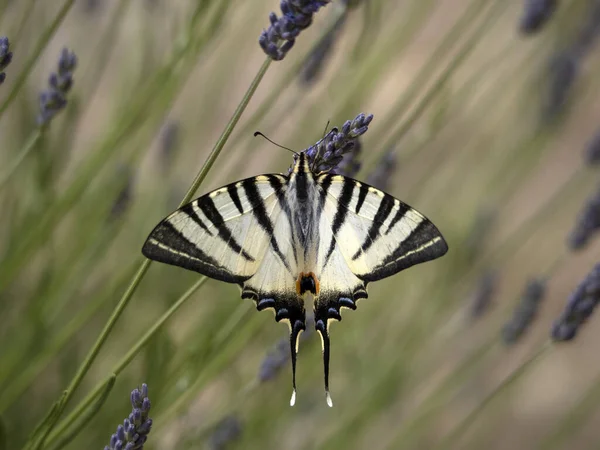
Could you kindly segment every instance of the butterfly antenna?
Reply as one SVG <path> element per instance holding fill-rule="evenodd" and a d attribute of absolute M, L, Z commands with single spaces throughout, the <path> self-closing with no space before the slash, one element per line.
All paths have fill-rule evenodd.
<path fill-rule="evenodd" d="M 323 132 L 322 139 L 327 135 L 327 130 L 330 124 L 330 120 L 328 120 L 324 130 Z"/>
<path fill-rule="evenodd" d="M 300 333 L 304 330 L 305 326 L 301 321 L 297 320 L 294 325 L 290 333 L 290 345 L 292 366 L 293 384 L 293 392 L 290 401 L 290 406 L 294 406 L 296 399 L 296 363 L 299 341 Z"/>
<path fill-rule="evenodd" d="M 322 349 L 324 369 L 324 381 L 325 387 L 326 401 L 329 407 L 332 407 L 333 405 L 331 397 L 329 390 L 329 370 L 330 348 L 330 341 L 327 328 L 323 320 L 319 320 L 316 324 L 316 330 L 320 333 L 322 340 Z"/>
<path fill-rule="evenodd" d="M 263 137 L 265 139 L 274 145 L 278 147 L 289 151 L 297 155 L 299 153 L 291 149 L 281 145 L 275 142 L 269 138 L 261 132 L 260 131 L 256 131 L 254 134 L 254 137 L 259 136 Z"/>

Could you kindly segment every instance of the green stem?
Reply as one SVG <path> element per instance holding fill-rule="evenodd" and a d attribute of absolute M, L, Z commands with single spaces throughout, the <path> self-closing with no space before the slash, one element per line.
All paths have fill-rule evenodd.
<path fill-rule="evenodd" d="M 47 443 L 51 444 L 75 421 L 103 390 L 109 381 L 111 376 L 120 374 L 134 358 L 137 354 L 148 342 L 166 322 L 208 279 L 207 277 L 202 277 L 187 290 L 158 320 L 140 339 L 120 361 L 112 368 L 110 376 L 98 383 L 95 387 L 63 421 L 54 432 L 49 435 Z"/>
<path fill-rule="evenodd" d="M 151 260 L 147 260 L 142 263 L 131 283 L 122 297 L 92 348 L 69 385 L 66 396 L 61 405 L 58 415 L 60 414 L 85 376 L 120 316 L 128 304 L 151 264 Z M 193 197 L 196 191 L 207 175 L 219 155 L 261 81 L 271 63 L 271 59 L 267 58 L 259 70 L 241 101 L 207 159 L 180 204 L 181 205 L 188 203 Z M 122 368 L 114 371 L 117 375 Z M 48 434 L 52 429 L 52 424 L 48 429 Z"/>
<path fill-rule="evenodd" d="M 83 428 L 94 418 L 106 401 L 116 381 L 116 374 L 111 374 L 105 383 L 98 399 L 90 408 L 79 416 L 77 421 L 69 432 L 60 439 L 52 448 L 52 450 L 58 450 L 63 449 L 78 435 L 79 431 Z"/>
<path fill-rule="evenodd" d="M 85 308 L 74 317 L 65 325 L 61 327 L 60 332 L 52 337 L 43 354 L 33 359 L 24 367 L 21 366 L 8 372 L 2 373 L 3 377 L 0 381 L 4 387 L 0 396 L 0 413 L 6 411 L 30 386 L 40 373 L 56 356 L 69 342 L 72 342 L 73 337 L 81 328 L 85 324 L 97 313 L 100 308 L 108 302 L 115 291 L 120 290 L 127 280 L 126 276 L 130 277 L 132 272 L 133 266 L 127 269 L 106 291 L 101 293 L 87 304 Z M 21 370 L 18 376 L 11 376 L 19 369 Z"/>
<path fill-rule="evenodd" d="M 12 161 L 6 169 L 0 176 L 0 191 L 8 181 L 28 155 L 35 147 L 37 143 L 41 137 L 43 132 L 42 128 L 37 127 L 33 132 L 14 160 Z"/>
<path fill-rule="evenodd" d="M 271 63 L 271 59 L 267 58 L 259 70 L 243 98 L 208 157 L 204 165 L 196 177 L 180 204 L 182 206 L 192 200 L 193 196 L 213 165 L 231 134 L 248 104 L 263 77 Z"/>
<path fill-rule="evenodd" d="M 32 54 L 25 63 L 23 69 L 17 78 L 7 98 L 0 107 L 0 118 L 12 103 L 15 99 L 20 90 L 24 85 L 27 79 L 39 57 L 61 24 L 75 2 L 75 0 L 66 0 L 53 20 L 47 28 L 43 32 L 40 37 Z"/>

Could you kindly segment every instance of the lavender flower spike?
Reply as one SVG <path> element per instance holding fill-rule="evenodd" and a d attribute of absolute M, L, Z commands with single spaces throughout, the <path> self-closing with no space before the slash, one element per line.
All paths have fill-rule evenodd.
<path fill-rule="evenodd" d="M 530 34 L 540 30 L 547 22 L 555 12 L 557 4 L 557 0 L 525 0 L 523 14 L 520 23 L 520 31 L 525 34 Z"/>
<path fill-rule="evenodd" d="M 598 130 L 594 136 L 587 145 L 585 150 L 584 157 L 585 163 L 588 165 L 596 165 L 600 163 L 600 130 Z"/>
<path fill-rule="evenodd" d="M 9 41 L 7 37 L 0 37 L 0 85 L 5 81 L 6 75 L 3 71 L 10 64 L 12 60 L 13 53 L 9 51 Z"/>
<path fill-rule="evenodd" d="M 352 121 L 346 121 L 340 130 L 334 128 L 322 139 L 306 150 L 308 161 L 313 171 L 318 172 L 334 170 L 342 160 L 344 155 L 352 151 L 355 147 L 357 138 L 366 132 L 370 123 L 373 118 L 372 114 L 366 115 L 362 112 Z"/>
<path fill-rule="evenodd" d="M 579 213 L 577 221 L 568 239 L 568 243 L 571 250 L 578 250 L 584 248 L 588 242 L 600 229 L 600 187 L 592 197 L 588 199 L 582 211 Z"/>
<path fill-rule="evenodd" d="M 132 411 L 127 419 L 125 419 L 123 425 L 119 425 L 115 434 L 112 435 L 109 445 L 104 447 L 104 450 L 142 450 L 152 426 L 152 419 L 148 418 L 148 415 L 151 405 L 148 395 L 148 388 L 146 384 L 142 384 L 140 389 L 136 388 L 131 393 L 131 397 Z"/>
<path fill-rule="evenodd" d="M 39 98 L 40 104 L 40 112 L 38 118 L 38 125 L 43 126 L 49 124 L 53 117 L 66 106 L 67 102 L 66 96 L 73 84 L 73 73 L 77 64 L 77 56 L 66 48 L 63 48 L 58 63 L 58 73 L 51 73 L 48 81 L 49 89 L 41 93 Z"/>
<path fill-rule="evenodd" d="M 282 17 L 277 17 L 276 13 L 271 13 L 269 17 L 271 24 L 267 30 L 264 30 L 259 38 L 259 43 L 264 52 L 272 59 L 278 61 L 283 59 L 295 43 L 295 39 L 300 33 L 304 29 L 311 25 L 313 14 L 322 7 L 328 4 L 332 0 L 281 0 L 280 6 L 282 13 Z"/>
<path fill-rule="evenodd" d="M 565 341 L 573 339 L 576 335 L 581 325 L 589 318 L 600 301 L 600 262 L 592 270 L 569 297 L 566 308 L 558 319 L 554 322 L 551 333 L 553 340 L 558 341 Z"/>
<path fill-rule="evenodd" d="M 539 305 L 545 294 L 545 281 L 540 279 L 529 280 L 520 302 L 515 310 L 511 319 L 504 327 L 502 331 L 502 335 L 504 342 L 508 345 L 513 344 L 519 340 L 533 321 L 539 308 Z"/>

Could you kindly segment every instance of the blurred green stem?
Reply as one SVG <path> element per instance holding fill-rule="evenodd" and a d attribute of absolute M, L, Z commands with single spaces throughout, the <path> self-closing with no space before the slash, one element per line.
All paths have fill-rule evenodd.
<path fill-rule="evenodd" d="M 60 424 L 55 431 L 48 436 L 48 444 L 52 444 L 65 430 L 69 428 L 105 388 L 112 376 L 117 376 L 124 370 L 137 354 L 166 322 L 209 278 L 202 276 L 168 309 L 128 352 L 111 370 L 111 375 L 97 384 L 96 386 Z"/>
<path fill-rule="evenodd" d="M 0 118 L 15 99 L 20 90 L 24 85 L 34 66 L 43 51 L 44 50 L 59 27 L 75 2 L 75 0 L 66 0 L 54 18 L 54 19 L 42 33 L 33 52 L 29 58 L 25 63 L 23 69 L 18 76 L 15 81 L 12 88 L 7 97 L 0 107 Z"/>
<path fill-rule="evenodd" d="M 96 415 L 99 411 L 101 409 L 113 388 L 116 381 L 116 374 L 112 373 L 108 378 L 104 384 L 97 401 L 87 410 L 77 417 L 77 421 L 70 432 L 64 435 L 52 448 L 52 450 L 58 450 L 63 449 L 78 435 L 79 431 L 85 427 Z"/>
<path fill-rule="evenodd" d="M 97 340 L 81 365 L 66 391 L 66 395 L 58 410 L 58 418 L 83 379 L 109 335 L 120 316 L 128 304 L 151 264 L 151 260 L 145 260 L 141 265 L 129 286 L 116 307 Z M 183 205 L 189 202 L 213 165 L 243 113 L 270 65 L 272 59 L 266 58 L 243 98 L 208 157 L 180 204 Z M 41 441 L 42 447 L 45 439 L 52 430 L 53 427 L 51 423 Z M 121 369 L 113 371 L 118 374 Z"/>
<path fill-rule="evenodd" d="M 2 189 L 19 167 L 22 163 L 35 147 L 37 143 L 41 137 L 43 132 L 42 128 L 37 127 L 30 136 L 21 149 L 15 158 L 8 166 L 3 172 L 0 176 L 0 190 Z"/>
<path fill-rule="evenodd" d="M 451 448 L 451 446 L 457 442 L 474 422 L 476 417 L 484 410 L 487 405 L 506 389 L 512 385 L 516 381 L 536 362 L 552 348 L 552 341 L 546 341 L 539 349 L 516 369 L 491 392 L 462 420 L 458 424 L 448 437 L 442 439 L 438 447 L 441 449 Z"/>
<path fill-rule="evenodd" d="M 62 326 L 59 332 L 53 336 L 41 355 L 27 361 L 27 366 L 19 366 L 2 372 L 0 382 L 3 387 L 0 397 L 0 413 L 4 412 L 10 405 L 20 397 L 23 393 L 35 380 L 43 369 L 56 358 L 61 349 L 68 345 L 76 334 L 98 311 L 118 289 L 120 290 L 131 275 L 135 267 L 131 266 L 105 290 L 88 302 L 83 310 L 78 312 L 69 322 Z M 20 370 L 18 376 L 14 373 Z"/>
<path fill-rule="evenodd" d="M 575 433 L 596 416 L 592 413 L 597 410 L 600 398 L 600 377 L 597 377 L 589 388 L 581 395 L 579 399 L 556 426 L 550 427 L 550 431 L 537 447 L 539 450 L 548 450 L 560 448 L 567 448 L 566 439 Z M 598 441 L 592 447 L 599 448 Z"/>

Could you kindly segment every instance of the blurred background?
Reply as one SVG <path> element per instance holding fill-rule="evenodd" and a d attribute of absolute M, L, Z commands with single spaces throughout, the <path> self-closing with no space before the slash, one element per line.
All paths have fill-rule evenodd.
<path fill-rule="evenodd" d="M 142 263 L 141 246 L 155 224 L 178 206 L 266 57 L 257 42 L 272 10 L 280 14 L 278 1 L 183 0 L 0 0 L 0 34 L 9 38 L 12 55 L 0 44 L 0 64 L 6 78 L 0 89 L 0 449 L 9 449 L 28 448 L 103 448 L 131 410 L 129 392 L 147 382 L 153 423 L 145 449 L 276 449 L 599 448 L 600 361 L 595 344 L 600 337 L 600 318 L 592 316 L 582 328 L 562 311 L 585 290 L 587 304 L 577 318 L 587 317 L 600 299 L 596 272 L 600 243 L 593 234 L 600 226 L 600 134 L 600 62 L 595 41 L 600 28 L 600 0 L 409 0 L 335 0 L 317 12 L 284 60 L 272 63 L 243 116 L 195 196 L 250 175 L 288 171 L 290 154 L 252 135 L 257 129 L 282 145 L 301 151 L 321 138 L 327 122 L 338 127 L 361 112 L 374 114 L 373 122 L 361 141 L 353 176 L 379 187 L 421 211 L 439 227 L 451 247 L 448 255 L 368 286 L 370 298 L 332 327 L 331 386 L 334 408 L 325 406 L 319 337 L 307 332 L 298 358 L 298 400 L 290 409 L 291 377 L 286 328 L 239 297 L 238 288 L 155 262 L 150 266 L 112 329 L 102 331 Z M 76 376 L 76 385 L 60 416 L 47 413 Z M 90 352 L 101 333 L 107 338 L 91 360 Z"/>

